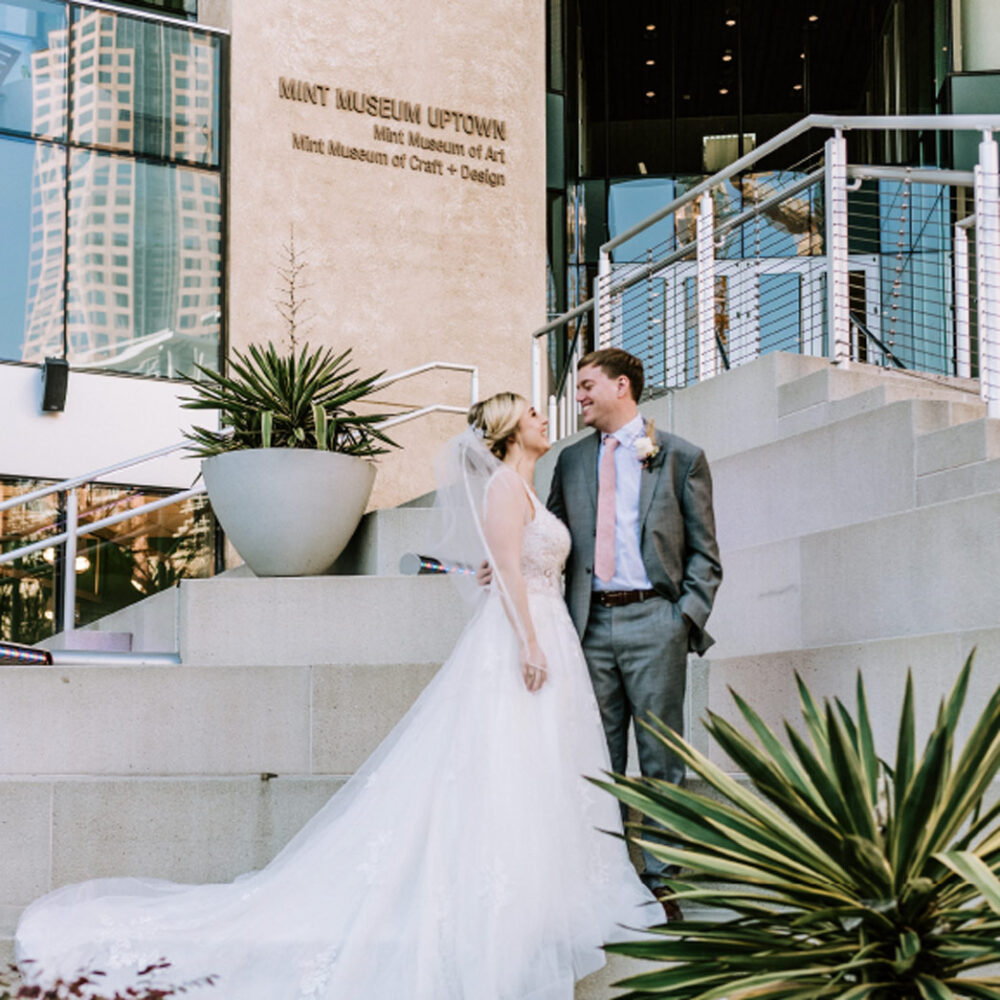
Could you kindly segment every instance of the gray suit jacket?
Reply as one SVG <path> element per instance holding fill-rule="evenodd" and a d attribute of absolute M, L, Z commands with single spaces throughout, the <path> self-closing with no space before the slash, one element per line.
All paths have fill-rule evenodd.
<path fill-rule="evenodd" d="M 715 533 L 710 472 L 703 451 L 681 438 L 658 430 L 655 435 L 660 450 L 641 475 L 640 502 L 640 546 L 643 563 L 653 588 L 675 603 L 690 621 L 689 648 L 701 655 L 714 641 L 704 629 L 722 574 Z M 585 631 L 591 602 L 596 526 L 597 488 L 597 463 L 600 435 L 596 432 L 564 450 L 557 459 L 547 507 L 569 527 L 573 544 L 566 568 L 566 602 L 581 639 Z"/>

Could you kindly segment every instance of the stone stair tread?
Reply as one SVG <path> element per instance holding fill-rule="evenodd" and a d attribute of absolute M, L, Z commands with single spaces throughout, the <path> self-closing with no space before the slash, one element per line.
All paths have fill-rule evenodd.
<path fill-rule="evenodd" d="M 1000 458 L 992 458 L 934 472 L 929 472 L 917 478 L 917 505 L 924 506 L 951 501 L 965 497 L 1000 491 Z"/>
<path fill-rule="evenodd" d="M 917 442 L 917 460 L 916 469 L 918 477 L 947 469 L 956 468 L 974 463 L 1000 458 L 1000 420 L 983 417 L 921 435 Z"/>
<path fill-rule="evenodd" d="M 920 398 L 923 393 L 931 394 L 927 398 L 952 398 L 957 401 L 968 402 L 973 394 L 978 394 L 978 383 L 970 379 L 961 379 L 950 376 L 911 373 L 856 363 L 840 367 L 829 366 L 778 386 L 778 414 L 780 418 L 812 406 L 843 400 L 880 386 L 904 388 L 911 398 Z"/>

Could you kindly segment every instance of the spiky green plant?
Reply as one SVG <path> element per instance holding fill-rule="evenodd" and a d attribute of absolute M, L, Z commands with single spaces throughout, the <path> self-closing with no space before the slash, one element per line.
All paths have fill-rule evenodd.
<path fill-rule="evenodd" d="M 741 697 L 735 700 L 754 737 L 750 739 L 713 712 L 705 723 L 714 740 L 748 776 L 752 792 L 659 722 L 648 727 L 715 791 L 713 798 L 659 781 L 618 777 L 601 784 L 647 819 L 630 828 L 630 836 L 657 856 L 692 873 L 674 884 L 680 902 L 722 910 L 717 919 L 690 919 L 670 923 L 642 942 L 610 946 L 608 950 L 669 965 L 624 980 L 630 1000 L 668 996 L 704 1000 L 814 1000 L 827 997 L 848 1000 L 1000 998 L 1000 977 L 972 971 L 1000 960 L 1000 802 L 984 809 L 983 800 L 1000 767 L 1000 688 L 990 697 L 963 747 L 956 746 L 956 728 L 969 683 L 971 655 L 940 710 L 922 754 L 915 743 L 913 677 L 907 677 L 894 766 L 881 761 L 875 751 L 863 681 L 858 677 L 855 715 L 837 699 L 819 704 L 797 677 L 807 738 L 785 723 L 786 746 Z M 665 827 L 673 844 L 662 843 L 655 823 Z"/>
<path fill-rule="evenodd" d="M 370 458 L 398 445 L 378 427 L 390 414 L 358 414 L 350 405 L 372 393 L 383 371 L 358 380 L 358 369 L 352 367 L 350 348 L 337 356 L 328 348 L 309 349 L 309 345 L 280 356 L 272 343 L 264 347 L 250 345 L 246 354 L 233 349 L 227 375 L 196 365 L 203 378 L 186 377 L 186 382 L 196 395 L 184 398 L 184 408 L 219 411 L 223 431 L 195 427 L 184 435 L 193 442 L 191 452 L 202 457 L 240 449 L 271 447 L 317 449 Z"/>

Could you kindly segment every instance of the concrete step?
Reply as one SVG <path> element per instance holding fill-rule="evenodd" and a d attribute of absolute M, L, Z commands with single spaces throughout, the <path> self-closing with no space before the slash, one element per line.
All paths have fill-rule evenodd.
<path fill-rule="evenodd" d="M 348 546 L 330 572 L 336 575 L 367 575 L 390 576 L 399 574 L 400 558 L 405 553 L 434 553 L 434 543 L 440 536 L 442 524 L 439 512 L 427 507 L 400 507 L 373 511 L 366 514 Z"/>
<path fill-rule="evenodd" d="M 725 581 L 719 590 L 709 627 L 717 642 L 712 655 L 728 657 L 934 633 L 989 629 L 1000 623 L 1000 590 L 997 586 L 997 567 L 1000 563 L 1000 491 L 915 508 L 854 524 L 743 548 L 722 548 Z"/>
<path fill-rule="evenodd" d="M 440 662 L 369 664 L 318 664 L 311 666 L 200 666 L 0 667 L 0 757 L 5 775 L 111 774 L 124 775 L 335 774 L 351 774 L 411 705 L 438 668 Z"/>
<path fill-rule="evenodd" d="M 428 577 L 325 577 L 301 578 L 222 578 L 182 581 L 178 591 L 179 651 L 183 663 L 264 665 L 326 663 L 441 662 L 447 657 L 468 617 L 468 609 L 448 579 Z"/>
<path fill-rule="evenodd" d="M 325 576 L 290 578 L 258 578 L 244 568 L 208 579 L 182 580 L 179 585 L 95 622 L 91 629 L 133 634 L 133 651 L 179 652 L 183 664 L 264 666 L 344 663 L 443 662 L 468 618 L 469 610 L 448 578 L 398 576 L 398 548 L 392 548 L 390 556 L 372 556 L 376 568 L 396 560 L 389 576 Z M 394 518 L 395 512 L 381 512 L 369 522 L 378 536 L 382 521 L 396 522 L 391 532 L 411 546 L 409 528 L 416 543 L 422 539 L 423 510 L 408 510 Z"/>
<path fill-rule="evenodd" d="M 845 397 L 837 398 L 790 412 L 779 419 L 779 434 L 786 437 L 798 434 L 886 406 L 892 403 L 911 399 L 932 400 L 951 404 L 948 426 L 985 416 L 986 406 L 972 395 L 932 383 L 928 387 L 921 384 L 901 384 L 887 380 L 883 383 Z"/>
<path fill-rule="evenodd" d="M 946 502 L 955 499 L 1000 491 L 1000 459 L 992 459 L 984 461 L 978 461 L 957 467 L 917 476 L 917 504 L 921 506 Z"/>
<path fill-rule="evenodd" d="M 729 691 L 733 690 L 745 698 L 774 730 L 781 733 L 784 719 L 799 725 L 800 703 L 794 675 L 798 671 L 817 699 L 839 697 L 853 710 L 858 670 L 864 675 L 876 747 L 886 760 L 895 754 L 896 728 L 908 671 L 913 671 L 916 699 L 916 723 L 920 741 L 926 737 L 934 724 L 940 700 L 949 690 L 971 650 L 976 650 L 975 664 L 958 737 L 964 740 L 974 719 L 995 689 L 1000 665 L 1000 625 L 989 628 L 914 634 L 861 642 L 847 642 L 739 656 L 720 655 L 714 648 L 701 660 L 692 660 L 690 669 L 691 705 L 696 718 L 704 714 L 703 705 L 748 733 Z M 706 731 L 694 722 L 688 724 L 689 740 L 723 769 L 731 770 L 735 765 L 718 747 L 711 745 Z"/>
<path fill-rule="evenodd" d="M 1000 420 L 984 418 L 975 420 L 922 435 L 917 445 L 916 470 L 918 477 L 1000 458 Z"/>
<path fill-rule="evenodd" d="M 915 508 L 917 502 L 914 471 L 917 442 L 928 432 L 951 428 L 957 404 L 940 400 L 906 399 L 868 410 L 711 462 L 719 546 L 725 549 L 742 548 L 867 521 Z"/>
<path fill-rule="evenodd" d="M 900 398 L 952 399 L 958 403 L 978 403 L 978 384 L 972 380 L 905 372 L 856 363 L 843 366 L 829 366 L 777 386 L 779 419 L 831 402 L 842 401 L 878 387 L 900 389 L 904 395 Z"/>

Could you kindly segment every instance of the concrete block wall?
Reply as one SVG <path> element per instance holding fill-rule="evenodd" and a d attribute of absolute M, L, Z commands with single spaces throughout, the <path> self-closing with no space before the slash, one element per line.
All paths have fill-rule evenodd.
<path fill-rule="evenodd" d="M 183 880 L 225 879 L 265 862 L 363 759 L 412 703 L 452 647 L 467 613 L 446 579 L 396 577 L 401 554 L 420 550 L 433 534 L 433 511 L 415 505 L 371 513 L 333 576 L 308 580 L 257 580 L 244 570 L 190 582 L 94 624 L 97 629 L 132 634 L 133 650 L 181 652 L 180 667 L 0 668 L 0 943 L 25 901 L 51 885 L 99 874 L 140 872 Z M 837 695 L 852 703 L 856 669 L 865 671 L 881 751 L 887 754 L 907 668 L 918 682 L 920 725 L 926 727 L 971 646 L 980 648 L 970 705 L 985 698 L 1000 657 L 1000 531 L 1000 423 L 989 420 L 970 382 L 903 375 L 865 367 L 834 368 L 823 359 L 774 354 L 718 378 L 643 405 L 657 424 L 704 446 L 712 466 L 725 577 L 710 628 L 718 641 L 706 658 L 692 661 L 687 708 L 689 734 L 695 743 L 725 764 L 696 722 L 708 708 L 734 719 L 728 685 L 748 695 L 770 724 L 798 713 L 793 671 L 797 669 L 820 695 Z M 606 997 L 608 977 L 628 974 L 620 965 L 580 987 L 577 997 Z M 540 465 L 537 486 L 544 497 L 557 449 Z"/>

